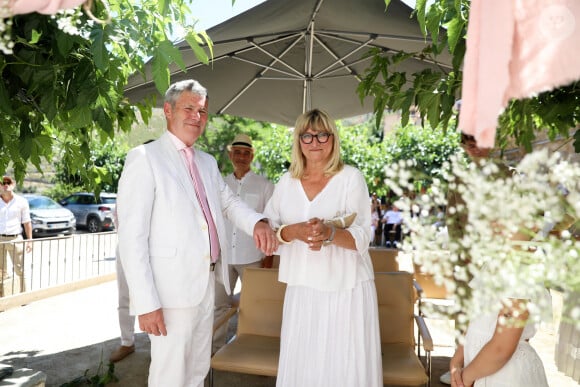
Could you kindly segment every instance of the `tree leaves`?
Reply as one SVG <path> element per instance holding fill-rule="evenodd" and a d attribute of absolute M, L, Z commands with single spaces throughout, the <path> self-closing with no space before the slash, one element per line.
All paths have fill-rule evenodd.
<path fill-rule="evenodd" d="M 374 100 L 374 110 L 379 126 L 384 109 L 401 110 L 403 128 L 407 123 L 411 106 L 416 106 L 422 119 L 426 119 L 432 127 L 441 125 L 444 129 L 448 127 L 454 115 L 453 109 L 454 101 L 460 97 L 462 78 L 461 68 L 466 50 L 465 40 L 470 3 L 468 0 L 417 0 L 414 14 L 425 37 L 431 39 L 431 43 L 420 53 L 406 53 L 407 57 L 418 56 L 437 63 L 439 54 L 446 52 L 452 56 L 452 70 L 431 71 L 427 70 L 410 74 L 398 74 L 390 71 L 389 66 L 394 61 L 385 53 L 378 50 L 368 51 L 373 60 L 357 90 L 362 100 L 365 96 L 372 96 Z M 580 122 L 580 89 L 577 81 L 567 86 L 543 93 L 533 98 L 510 101 L 507 107 L 498 120 L 496 144 L 501 148 L 514 143 L 530 151 L 538 133 L 545 132 L 551 141 L 559 137 L 568 138 L 572 128 L 576 128 Z M 577 131 L 574 136 L 574 149 L 580 153 L 580 136 Z M 413 86 L 406 88 L 401 86 L 402 79 L 410 80 Z M 385 1 L 387 7 L 390 1 Z"/>
<path fill-rule="evenodd" d="M 106 19 L 110 15 L 114 16 L 109 24 L 96 24 L 78 9 L 77 15 L 53 17 L 36 13 L 13 16 L 12 40 L 16 43 L 12 55 L 0 55 L 0 69 L 3 81 L 0 85 L 0 174 L 11 168 L 18 181 L 22 179 L 28 162 L 41 170 L 43 162 L 51 162 L 54 148 L 69 166 L 78 171 L 85 188 L 96 190 L 101 182 L 110 180 L 108 170 L 96 167 L 88 157 L 91 149 L 99 147 L 103 141 L 114 138 L 116 131 L 128 131 L 137 118 L 137 108 L 144 120 L 151 116 L 152 100 L 133 107 L 122 94 L 130 75 L 136 72 L 144 73 L 145 63 L 153 61 L 155 83 L 162 93 L 169 86 L 169 68 L 174 63 L 184 69 L 182 57 L 171 41 L 169 32 L 179 30 L 190 13 L 186 0 L 144 0 L 137 2 L 122 0 L 111 0 L 107 10 L 101 2 L 95 2 L 93 12 L 97 18 Z M 198 33 L 190 29 L 186 38 L 202 61 L 207 63 L 211 54 L 211 41 L 205 33 Z"/>

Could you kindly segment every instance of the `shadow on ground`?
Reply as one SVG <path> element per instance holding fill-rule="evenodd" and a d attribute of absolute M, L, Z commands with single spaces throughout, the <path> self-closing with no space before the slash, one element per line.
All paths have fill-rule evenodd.
<path fill-rule="evenodd" d="M 101 343 L 52 354 L 39 356 L 37 352 L 16 352 L 5 354 L 3 363 L 9 364 L 16 368 L 29 368 L 47 373 L 47 387 L 58 387 L 86 374 L 89 378 L 97 373 L 104 374 L 107 370 L 109 354 L 119 345 L 119 339 L 112 339 Z M 119 378 L 118 382 L 109 384 L 108 386 L 131 387 L 143 387 L 147 385 L 147 378 L 150 359 L 149 353 L 150 347 L 149 340 L 146 334 L 140 332 L 136 337 L 136 351 L 124 360 L 115 364 L 115 375 Z M 247 375 L 227 372 L 214 372 L 214 387 L 275 387 L 275 378 L 271 377 Z M 443 356 L 433 356 L 433 374 L 432 387 L 445 386 L 439 383 L 439 376 L 448 369 L 449 357 Z"/>
<path fill-rule="evenodd" d="M 108 366 L 108 358 L 110 354 L 119 344 L 119 339 L 115 338 L 104 342 L 47 355 L 38 355 L 38 353 L 13 352 L 4 354 L 2 362 L 11 365 L 15 368 L 28 368 L 44 372 L 47 376 L 46 387 L 57 387 L 84 375 L 89 377 L 98 373 L 105 374 Z M 115 374 L 120 378 L 119 382 L 112 385 L 132 387 L 133 386 L 146 386 L 148 365 L 150 361 L 149 352 L 149 340 L 146 334 L 136 334 L 136 352 L 128 357 L 126 361 L 115 364 Z"/>

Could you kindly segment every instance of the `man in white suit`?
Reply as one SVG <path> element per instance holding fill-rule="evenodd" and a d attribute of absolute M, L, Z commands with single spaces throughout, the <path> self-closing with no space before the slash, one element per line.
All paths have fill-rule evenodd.
<path fill-rule="evenodd" d="M 149 387 L 202 386 L 209 370 L 211 349 L 214 297 L 214 275 L 223 276 L 222 283 L 229 283 L 227 269 L 230 251 L 227 241 L 224 216 L 245 232 L 253 236 L 257 246 L 269 256 L 277 247 L 276 236 L 262 216 L 254 211 L 233 194 L 223 180 L 213 157 L 195 148 L 192 156 L 198 171 L 203 193 L 194 186 L 195 167 L 188 166 L 187 153 L 204 131 L 208 116 L 208 101 L 206 89 L 193 79 L 172 84 L 165 95 L 164 112 L 167 122 L 167 132 L 154 142 L 134 148 L 129 152 L 119 184 L 117 203 L 119 222 L 123 225 L 118 231 L 120 255 L 129 287 L 132 314 L 137 315 L 140 329 L 148 333 L 151 341 L 151 362 L 149 374 Z M 209 205 L 210 218 L 204 215 L 203 204 Z"/>

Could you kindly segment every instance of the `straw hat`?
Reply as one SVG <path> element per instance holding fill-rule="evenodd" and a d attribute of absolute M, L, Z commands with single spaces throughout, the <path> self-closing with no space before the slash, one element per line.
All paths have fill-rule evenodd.
<path fill-rule="evenodd" d="M 227 146 L 227 151 L 231 151 L 232 147 L 244 147 L 249 148 L 253 150 L 252 142 L 251 138 L 247 135 L 242 133 L 236 135 L 232 143 Z"/>

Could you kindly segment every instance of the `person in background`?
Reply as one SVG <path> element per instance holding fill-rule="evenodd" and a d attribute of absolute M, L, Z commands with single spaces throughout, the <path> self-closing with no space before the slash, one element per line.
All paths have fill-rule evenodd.
<path fill-rule="evenodd" d="M 398 245 L 401 241 L 402 224 L 403 218 L 402 214 L 397 207 L 393 204 L 390 209 L 386 211 L 381 221 L 384 225 L 385 223 L 384 229 L 385 247 L 398 247 Z M 391 238 L 391 233 L 392 235 L 392 241 Z"/>
<path fill-rule="evenodd" d="M 16 183 L 12 177 L 8 176 L 3 176 L 0 191 L 0 234 L 0 270 L 1 276 L 0 297 L 4 295 L 4 288 L 5 282 L 10 276 L 8 269 L 8 256 L 12 263 L 14 273 L 19 277 L 20 283 L 20 292 L 26 292 L 24 258 L 24 250 L 28 253 L 32 252 L 32 247 L 30 243 L 23 242 L 22 227 L 28 241 L 32 239 L 32 228 L 29 205 L 27 199 L 13 193 Z"/>
<path fill-rule="evenodd" d="M 264 213 L 278 228 L 277 235 L 281 244 L 278 251 L 280 255 L 279 280 L 287 284 L 284 302 L 279 365 L 277 380 L 277 387 L 315 386 L 320 387 L 383 386 L 378 310 L 373 268 L 368 250 L 371 237 L 369 195 L 364 177 L 358 169 L 342 164 L 339 136 L 333 120 L 323 111 L 315 109 L 298 116 L 294 130 L 290 171 L 281 177 Z M 345 226 L 334 226 L 333 220 Z"/>
<path fill-rule="evenodd" d="M 117 200 L 119 254 L 128 283 L 131 305 L 131 314 L 138 316 L 140 329 L 148 333 L 151 343 L 151 361 L 148 379 L 149 387 L 202 387 L 210 365 L 214 302 L 215 275 L 223 276 L 222 283 L 229 283 L 227 268 L 230 260 L 230 249 L 225 229 L 225 216 L 246 233 L 253 234 L 258 248 L 270 256 L 278 245 L 275 235 L 262 214 L 257 213 L 235 196 L 223 180 L 213 157 L 193 146 L 203 133 L 208 119 L 208 91 L 196 80 L 184 80 L 173 84 L 166 91 L 163 109 L 167 124 L 167 131 L 156 141 L 136 147 L 128 153 L 119 184 Z"/>
<path fill-rule="evenodd" d="M 236 135 L 232 143 L 227 146 L 229 158 L 234 168 L 233 172 L 225 177 L 225 181 L 233 192 L 254 210 L 258 212 L 262 212 L 271 196 L 274 188 L 273 184 L 265 178 L 254 173 L 250 169 L 254 156 L 254 150 L 251 139 L 248 135 L 241 133 Z M 256 247 L 252 237 L 248 235 L 228 221 L 226 225 L 227 235 L 230 236 L 229 241 L 232 251 L 231 261 L 228 266 L 229 274 L 229 283 L 225 285 L 233 292 L 238 277 L 243 282 L 243 272 L 246 267 L 263 267 L 263 259 L 272 259 L 272 256 L 267 257 Z M 225 291 L 224 286 L 216 286 L 215 313 L 214 319 L 217 321 L 232 306 L 232 300 Z M 212 353 L 214 353 L 225 344 L 227 329 L 227 323 L 214 333 Z"/>
<path fill-rule="evenodd" d="M 121 344 L 109 357 L 109 361 L 114 363 L 122 360 L 135 351 L 135 335 L 135 316 L 130 314 L 130 301 L 128 285 L 122 266 L 117 247 L 116 252 L 116 260 L 118 295 L 118 319 L 119 323 Z M 116 222 L 115 227 L 118 231 L 118 226 Z"/>
<path fill-rule="evenodd" d="M 119 255 L 119 249 L 117 244 L 116 253 L 116 265 L 118 296 L 118 322 L 119 322 L 121 345 L 110 355 L 109 360 L 114 363 L 122 360 L 135 351 L 135 338 L 134 334 L 135 330 L 135 316 L 130 314 L 130 302 L 128 285 Z M 117 207 L 116 205 L 113 218 L 115 228 L 118 232 L 119 226 L 117 214 Z M 149 140 L 143 143 L 146 145 L 154 140 Z"/>
<path fill-rule="evenodd" d="M 458 191 L 450 189 L 447 194 L 447 203 L 444 216 L 445 224 L 449 238 L 455 240 L 459 240 L 463 238 L 468 218 L 468 214 L 465 208 L 465 202 Z M 478 147 L 474 137 L 461 132 L 460 143 L 461 148 L 472 162 L 479 163 L 483 160 L 488 158 L 492 149 Z M 450 385 L 452 380 L 451 371 L 448 371 L 440 376 L 440 382 L 444 384 Z M 506 168 L 503 163 L 498 163 L 502 168 L 502 174 L 507 174 Z M 454 279 L 459 283 L 464 283 L 464 286 L 468 281 Z M 469 251 L 465 251 L 463 255 L 469 258 Z M 456 178 L 455 185 L 462 183 Z M 469 262 L 460 262 L 461 266 Z M 459 211 L 455 210 L 460 208 L 464 210 Z M 458 102 L 458 108 L 460 108 L 460 102 Z M 459 346 L 458 341 L 455 346 Z"/>
<path fill-rule="evenodd" d="M 529 300 L 524 296 L 516 294 L 498 295 L 497 300 L 488 300 L 496 304 L 501 302 L 501 308 L 495 313 L 482 313 L 471 320 L 466 331 L 464 344 L 459 344 L 450 362 L 450 383 L 452 387 L 484 386 L 547 387 L 547 380 L 541 359 L 529 343 L 536 330 L 534 323 L 530 321 L 530 314 L 527 304 Z M 450 238 L 460 240 L 465 232 L 467 221 L 467 209 L 460 211 L 456 210 L 464 207 L 464 201 L 459 192 L 449 191 L 447 211 L 451 211 L 446 219 Z M 478 147 L 474 137 L 461 133 L 461 145 L 473 162 L 478 163 L 489 157 L 491 149 Z M 507 166 L 498 162 L 499 169 L 497 178 L 510 176 L 511 172 Z M 471 288 L 481 285 L 475 277 L 468 283 Z"/>
<path fill-rule="evenodd" d="M 372 237 L 371 246 L 381 246 L 382 230 L 380 220 L 382 216 L 380 199 L 378 198 L 376 193 L 371 194 L 371 225 Z"/>

